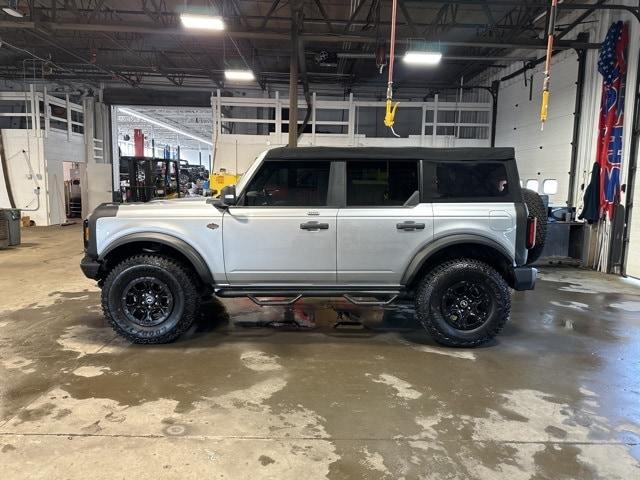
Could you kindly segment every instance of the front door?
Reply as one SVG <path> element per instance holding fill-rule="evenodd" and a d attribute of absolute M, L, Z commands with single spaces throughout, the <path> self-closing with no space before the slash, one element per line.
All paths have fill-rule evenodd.
<path fill-rule="evenodd" d="M 266 161 L 258 170 L 238 199 L 238 205 L 228 209 L 223 218 L 223 234 L 224 258 L 227 280 L 231 284 L 336 284 L 336 220 L 338 208 L 328 206 L 330 202 L 328 196 L 331 161 Z"/>
<path fill-rule="evenodd" d="M 337 271 L 338 282 L 359 285 L 399 285 L 408 264 L 419 249 L 433 239 L 433 212 L 431 204 L 420 203 L 419 161 L 399 160 L 380 161 L 376 160 L 356 161 L 346 161 L 346 207 L 341 209 L 338 214 Z"/>

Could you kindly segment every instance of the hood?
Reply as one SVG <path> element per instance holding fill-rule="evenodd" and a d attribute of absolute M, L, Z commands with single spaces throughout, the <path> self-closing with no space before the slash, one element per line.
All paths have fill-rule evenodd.
<path fill-rule="evenodd" d="M 147 217 L 203 217 L 212 218 L 221 216 L 222 212 L 209 202 L 210 198 L 200 197 L 187 197 L 176 199 L 159 199 L 144 203 L 124 203 L 119 205 L 117 217 L 130 217 L 134 216 Z"/>

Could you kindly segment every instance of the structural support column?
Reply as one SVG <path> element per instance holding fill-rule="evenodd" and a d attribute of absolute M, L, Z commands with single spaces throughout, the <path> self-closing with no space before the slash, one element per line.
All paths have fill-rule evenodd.
<path fill-rule="evenodd" d="M 296 147 L 298 137 L 297 133 L 298 127 L 298 82 L 299 60 L 299 52 L 300 44 L 298 36 L 300 23 L 301 9 L 302 4 L 300 0 L 290 0 L 292 22 L 291 23 L 291 44 L 290 69 L 289 106 L 288 147 Z"/>
<path fill-rule="evenodd" d="M 490 137 L 490 146 L 495 148 L 496 130 L 497 123 L 498 105 L 498 97 L 500 84 L 500 80 L 493 81 L 491 86 L 492 108 L 491 128 Z"/>

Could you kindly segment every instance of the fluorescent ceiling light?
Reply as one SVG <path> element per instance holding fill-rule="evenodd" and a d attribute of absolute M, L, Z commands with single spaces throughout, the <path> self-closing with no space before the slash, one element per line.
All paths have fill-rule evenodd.
<path fill-rule="evenodd" d="M 225 29 L 225 24 L 222 17 L 205 15 L 185 14 L 182 14 L 180 16 L 182 23 L 185 28 L 196 29 L 215 30 L 219 31 Z"/>
<path fill-rule="evenodd" d="M 403 59 L 405 63 L 415 65 L 435 65 L 439 64 L 442 58 L 442 53 L 433 51 L 430 52 L 426 51 L 407 51 L 405 54 Z"/>
<path fill-rule="evenodd" d="M 255 80 L 254 73 L 250 70 L 225 70 L 225 78 L 228 80 L 250 81 Z"/>
<path fill-rule="evenodd" d="M 209 141 L 202 137 L 195 135 L 189 133 L 183 130 L 179 129 L 160 121 L 156 120 L 149 116 L 145 115 L 133 110 L 128 108 L 118 107 L 118 111 L 126 115 L 129 115 L 152 124 L 162 128 L 179 134 L 186 137 L 193 139 L 210 146 L 213 146 L 213 143 Z"/>
<path fill-rule="evenodd" d="M 2 8 L 2 10 L 9 15 L 18 18 L 22 18 L 23 16 L 23 14 L 15 8 L 9 7 L 6 7 Z"/>

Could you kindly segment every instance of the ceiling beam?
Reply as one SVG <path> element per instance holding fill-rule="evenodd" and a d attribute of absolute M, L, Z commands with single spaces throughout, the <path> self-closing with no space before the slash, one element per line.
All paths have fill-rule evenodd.
<path fill-rule="evenodd" d="M 403 0 L 398 0 L 398 4 L 402 13 L 406 23 L 409 27 L 413 37 L 417 38 L 420 36 L 418 30 L 413 22 L 412 18 L 408 10 L 408 9 Z"/>
<path fill-rule="evenodd" d="M 327 13 L 322 4 L 322 0 L 314 0 L 314 1 L 328 28 L 329 32 L 333 33 L 333 31 L 334 31 L 332 22 L 328 19 L 328 17 Z M 307 21 L 305 18 L 305 22 Z"/>
<path fill-rule="evenodd" d="M 261 40 L 288 41 L 290 37 L 289 33 L 264 31 L 230 30 L 218 32 L 214 31 L 191 31 L 175 28 L 162 28 L 146 26 L 119 24 L 46 23 L 38 23 L 38 26 L 53 31 L 69 31 L 133 33 L 165 36 L 170 35 L 193 37 L 207 37 L 218 38 L 224 35 L 228 35 L 232 38 L 241 38 Z M 482 47 L 508 49 L 515 48 L 544 50 L 546 43 L 540 40 L 515 40 L 511 42 L 491 41 L 465 41 L 443 40 L 439 43 L 444 46 L 463 47 Z M 378 38 L 374 35 L 352 34 L 327 34 L 304 33 L 300 35 L 307 42 L 321 42 L 334 43 L 349 42 L 367 44 L 377 44 Z M 559 41 L 556 46 L 559 49 L 599 49 L 601 44 L 570 41 Z M 0 28 L 35 30 L 36 26 L 34 22 L 0 21 Z M 409 43 L 407 38 L 399 38 L 396 43 L 403 44 Z"/>
<path fill-rule="evenodd" d="M 350 28 L 355 20 L 357 16 L 363 7 L 368 1 L 369 0 L 360 0 L 360 1 L 354 10 L 344 28 L 344 32 L 348 32 Z"/>
<path fill-rule="evenodd" d="M 274 0 L 265 16 L 261 25 L 260 28 L 263 29 L 265 28 L 271 17 L 277 8 L 280 2 L 280 0 Z"/>

